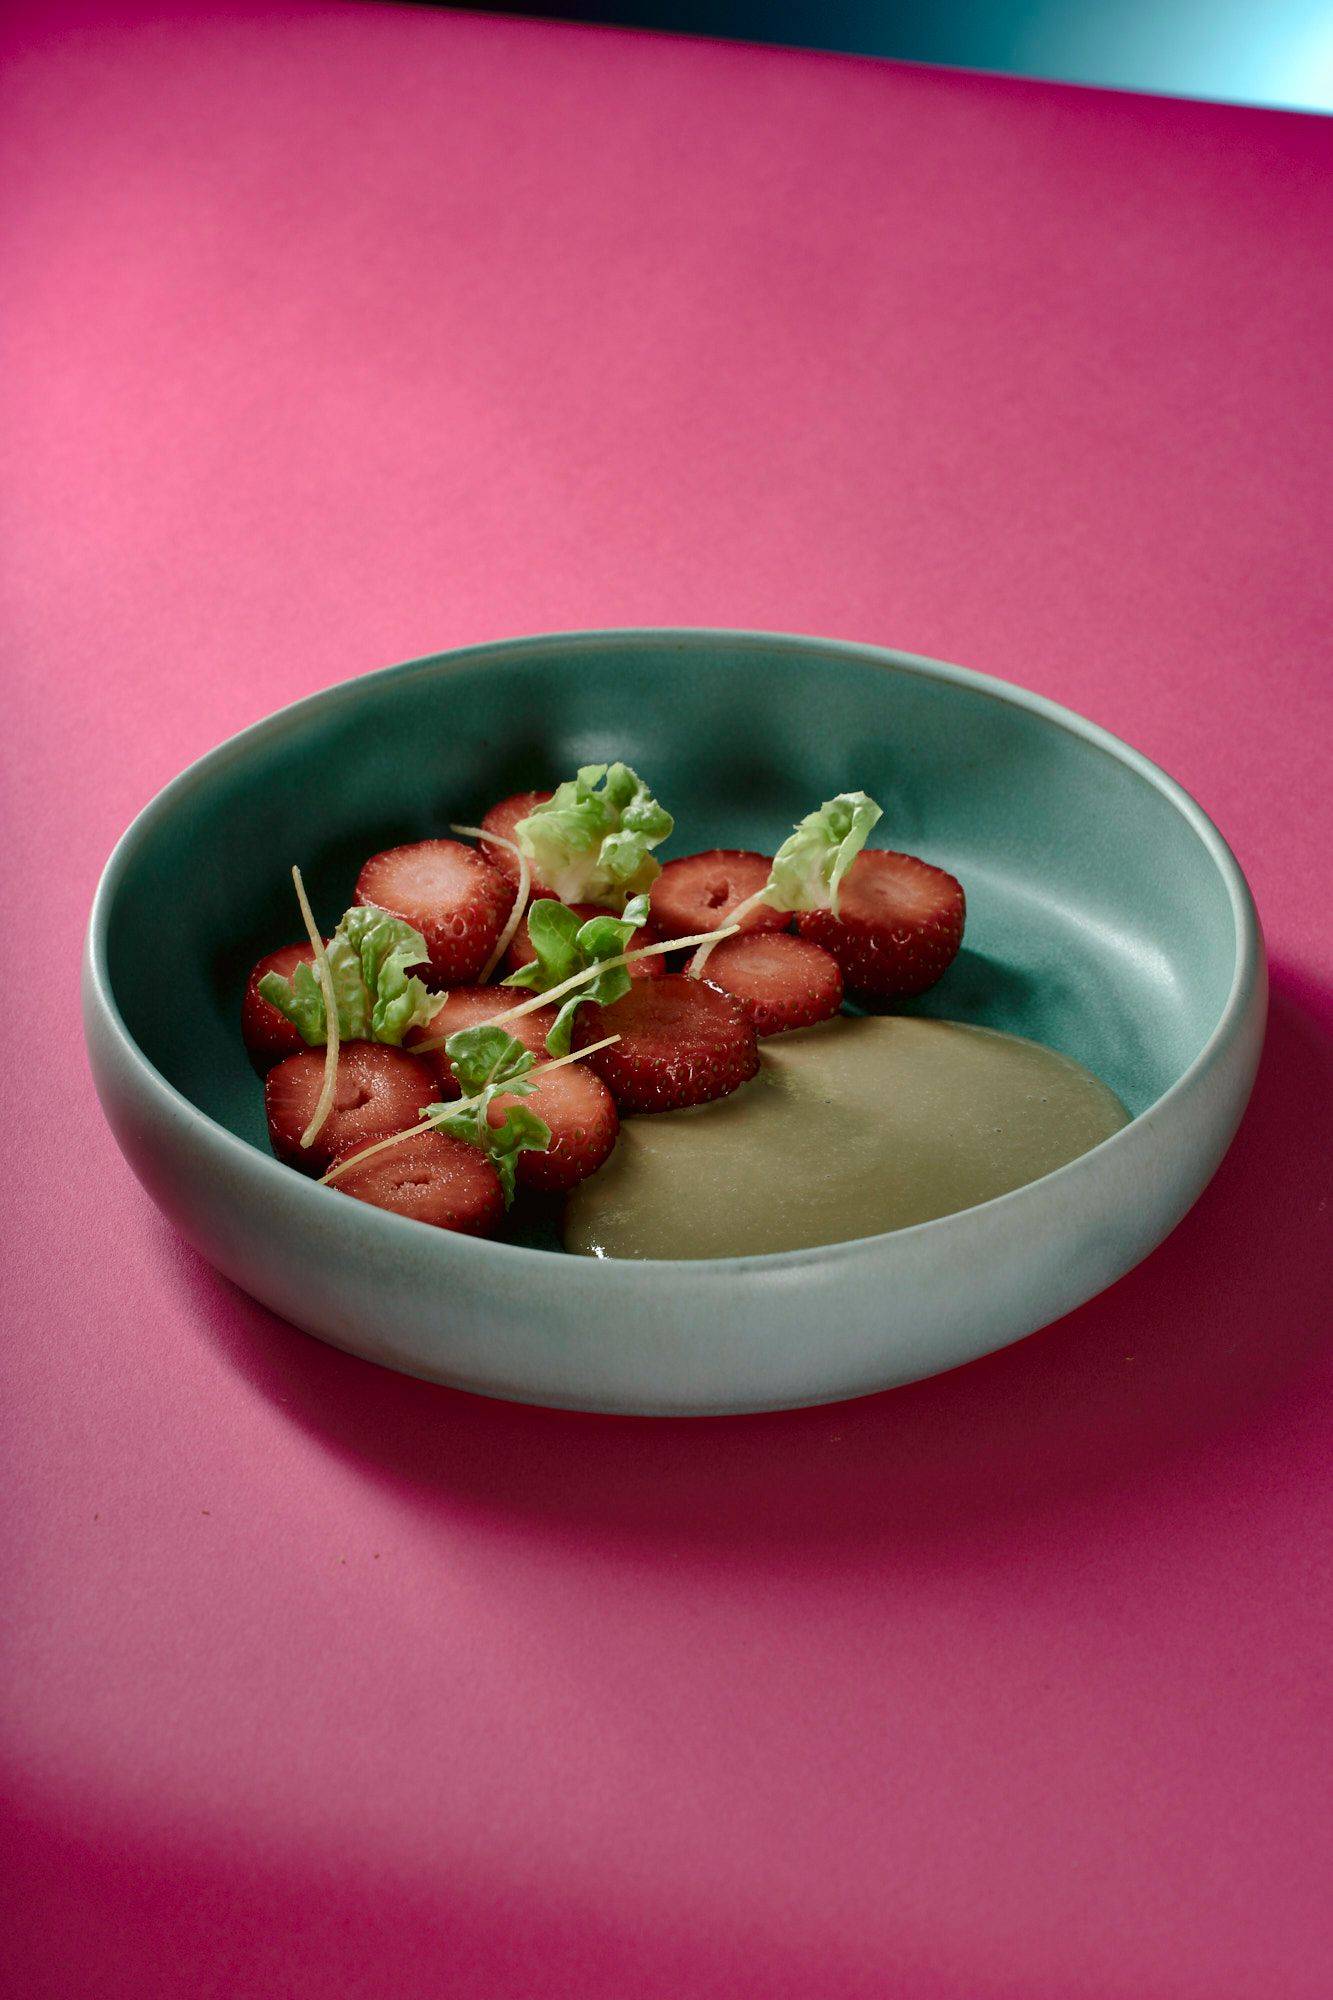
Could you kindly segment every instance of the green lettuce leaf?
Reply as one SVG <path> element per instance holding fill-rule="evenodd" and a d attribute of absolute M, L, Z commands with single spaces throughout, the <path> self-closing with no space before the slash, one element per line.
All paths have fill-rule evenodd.
<path fill-rule="evenodd" d="M 627 898 L 647 890 L 661 869 L 649 851 L 670 835 L 674 822 L 631 768 L 622 763 L 581 766 L 575 779 L 561 784 L 551 798 L 515 826 L 515 837 L 530 863 L 535 879 L 549 887 L 563 903 L 591 902 L 619 912 Z"/>
<path fill-rule="evenodd" d="M 502 981 L 505 986 L 524 988 L 537 992 L 548 991 L 574 975 L 628 951 L 635 930 L 647 920 L 648 898 L 641 894 L 630 899 L 621 917 L 601 916 L 583 921 L 567 906 L 544 898 L 533 903 L 526 918 L 535 959 Z M 615 965 L 565 998 L 545 1043 L 552 1057 L 570 1053 L 574 1018 L 579 1006 L 589 1000 L 607 1006 L 628 992 L 631 984 L 628 968 Z"/>
<path fill-rule="evenodd" d="M 883 810 L 864 792 L 841 793 L 804 818 L 777 851 L 762 900 L 778 910 L 798 911 L 827 908 L 838 916 L 840 885 Z"/>
<path fill-rule="evenodd" d="M 489 1115 L 493 1101 L 500 1095 L 527 1096 L 535 1086 L 526 1076 L 537 1060 L 530 1050 L 495 1024 L 455 1032 L 445 1043 L 445 1053 L 468 1102 L 442 1106 L 432 1112 L 431 1121 L 437 1129 L 482 1148 L 497 1168 L 507 1208 L 514 1198 L 517 1157 L 523 1150 L 547 1150 L 551 1141 L 550 1127 L 525 1104 L 509 1104 L 499 1125 L 492 1122 Z"/>
<path fill-rule="evenodd" d="M 341 1040 L 372 1040 L 398 1047 L 409 1028 L 428 1022 L 440 1004 L 439 996 L 431 994 L 419 977 L 409 976 L 409 967 L 423 963 L 428 955 L 423 937 L 409 925 L 373 905 L 351 907 L 343 916 L 327 947 Z M 326 1040 L 326 1019 L 323 995 L 311 964 L 300 963 L 289 980 L 270 972 L 259 983 L 258 992 L 290 1020 L 309 1046 L 323 1046 Z"/>

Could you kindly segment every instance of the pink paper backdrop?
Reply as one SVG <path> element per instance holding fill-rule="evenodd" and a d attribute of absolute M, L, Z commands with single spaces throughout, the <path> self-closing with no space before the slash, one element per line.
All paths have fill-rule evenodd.
<path fill-rule="evenodd" d="M 321 2000 L 903 1995 L 938 2000 L 1303 2000 L 1330 1990 L 1321 1854 L 1329 1417 L 1327 1356 L 1333 946 L 1328 925 L 1330 128 L 1325 122 L 829 59 L 316 0 L 281 7 L 9 11 L 3 91 L 4 713 L 5 1256 L 7 1957 L 15 1994 Z M 230 1289 L 171 1237 L 124 1168 L 96 1114 L 75 1019 L 78 945 L 98 867 L 129 817 L 185 762 L 279 704 L 392 659 L 530 629 L 660 621 L 836 632 L 960 660 L 1068 701 L 1163 761 L 1221 822 L 1255 884 L 1275 964 L 1271 1038 L 1250 1118 L 1215 1185 L 1167 1247 L 1104 1299 L 1013 1351 L 892 1397 L 775 1419 L 657 1425 L 501 1408 L 388 1375 L 308 1341 Z"/>

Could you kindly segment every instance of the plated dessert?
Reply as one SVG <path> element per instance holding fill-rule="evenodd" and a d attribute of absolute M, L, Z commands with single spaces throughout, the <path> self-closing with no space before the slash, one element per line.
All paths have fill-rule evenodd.
<path fill-rule="evenodd" d="M 928 860 L 867 844 L 883 814 L 864 792 L 842 793 L 808 813 L 772 854 L 720 848 L 661 860 L 674 820 L 634 770 L 619 763 L 583 767 L 567 782 L 499 800 L 476 825 L 374 854 L 361 866 L 346 913 L 323 935 L 293 870 L 305 936 L 261 958 L 246 983 L 241 1032 L 263 1085 L 270 1142 L 278 1158 L 341 1193 L 442 1229 L 503 1236 L 524 1204 L 560 1201 L 565 1248 L 596 1257 L 715 1257 L 838 1242 L 942 1216 L 1022 1186 L 1087 1151 L 1127 1121 L 1111 1090 L 1069 1058 L 1009 1034 L 886 1011 L 934 986 L 959 953 L 967 910 L 962 884 Z"/>

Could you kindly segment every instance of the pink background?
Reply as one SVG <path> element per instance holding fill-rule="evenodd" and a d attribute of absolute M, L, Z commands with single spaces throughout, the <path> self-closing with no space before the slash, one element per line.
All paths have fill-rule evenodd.
<path fill-rule="evenodd" d="M 918 1995 L 920 2000 L 1285 2000 L 1328 1992 L 1332 1958 L 1320 1863 L 1329 1423 L 1327 1328 L 1333 959 L 1328 916 L 1329 123 L 801 55 L 357 5 L 273 7 L 8 13 L 4 101 L 4 701 L 5 1066 L 5 1714 L 10 1978 L 23 1996 L 365 1997 Z M 1067 701 L 1161 760 L 1219 820 L 1254 882 L 1275 965 L 1271 1036 L 1249 1120 L 1215 1184 L 1169 1244 L 1104 1298 L 1017 1349 L 891 1397 L 777 1418 L 654 1425 L 495 1406 L 382 1373 L 300 1336 L 223 1283 L 169 1234 L 112 1147 L 90 1092 L 75 1009 L 78 946 L 98 868 L 130 816 L 187 761 L 279 704 L 396 658 L 534 629 L 670 621 L 831 632 L 959 660 Z"/>

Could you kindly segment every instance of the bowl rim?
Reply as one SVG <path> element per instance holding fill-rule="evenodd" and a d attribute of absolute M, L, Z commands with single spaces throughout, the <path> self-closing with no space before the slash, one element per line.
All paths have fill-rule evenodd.
<path fill-rule="evenodd" d="M 137 813 L 111 850 L 93 896 L 85 947 L 86 1005 L 96 1005 L 141 1086 L 160 1111 L 195 1128 L 199 1138 L 246 1171 L 278 1177 L 291 1199 L 323 1200 L 325 1189 L 256 1148 L 199 1107 L 160 1072 L 127 1028 L 112 989 L 108 961 L 109 918 L 117 891 L 143 840 L 202 783 L 257 744 L 299 730 L 309 714 L 356 702 L 382 683 L 439 677 L 527 653 L 676 643 L 701 651 L 712 645 L 770 647 L 840 653 L 881 669 L 936 680 L 1022 709 L 1130 768 L 1175 808 L 1207 850 L 1226 887 L 1234 924 L 1235 962 L 1231 985 L 1216 1023 L 1188 1066 L 1151 1104 L 1087 1152 L 1033 1181 L 977 1204 L 895 1230 L 783 1251 L 691 1259 L 607 1259 L 443 1231 L 431 1232 L 443 1260 L 456 1255 L 503 1267 L 513 1259 L 565 1260 L 571 1274 L 622 1271 L 675 1277 L 733 1272 L 795 1272 L 861 1257 L 889 1243 L 966 1226 L 980 1216 L 1044 1198 L 1054 1184 L 1088 1172 L 1091 1164 L 1145 1141 L 1242 1033 L 1267 970 L 1256 904 L 1240 865 L 1217 826 L 1193 797 L 1150 758 L 1100 725 L 1043 695 L 974 669 L 858 640 L 763 629 L 682 626 L 568 629 L 471 644 L 373 669 L 297 699 L 248 725 L 188 764 Z M 367 1204 L 349 1203 L 348 1227 L 389 1233 L 384 1243 L 423 1246 L 428 1239 L 413 1220 Z"/>

